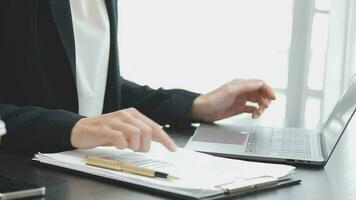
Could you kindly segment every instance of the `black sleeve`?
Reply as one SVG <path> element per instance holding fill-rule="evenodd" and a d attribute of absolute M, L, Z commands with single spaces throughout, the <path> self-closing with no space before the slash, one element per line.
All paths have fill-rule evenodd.
<path fill-rule="evenodd" d="M 158 123 L 163 124 L 170 124 L 171 126 L 180 127 L 188 126 L 193 122 L 186 117 L 187 112 L 190 108 L 194 100 L 199 94 L 179 89 L 165 90 L 161 88 L 155 90 L 147 86 L 142 86 L 124 79 L 122 79 L 122 104 L 124 108 L 130 107 L 134 107 L 144 114 Z"/>
<path fill-rule="evenodd" d="M 12 105 L 4 104 L 0 104 L 0 111 L 1 119 L 6 123 L 7 134 L 2 137 L 0 147 L 1 150 L 11 152 L 32 155 L 38 152 L 56 152 L 73 149 L 70 140 L 71 130 L 77 121 L 83 117 L 79 115 L 71 112 L 60 110 L 51 110 L 39 107 L 19 107 Z"/>

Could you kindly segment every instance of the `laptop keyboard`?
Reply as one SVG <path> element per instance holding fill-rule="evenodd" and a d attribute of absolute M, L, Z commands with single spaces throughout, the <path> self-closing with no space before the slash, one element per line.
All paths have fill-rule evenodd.
<path fill-rule="evenodd" d="M 310 135 L 297 129 L 281 128 L 266 128 L 254 128 L 250 131 L 250 135 L 246 147 L 245 152 L 260 155 L 272 156 L 277 157 L 292 157 L 296 159 L 311 159 L 311 152 Z"/>

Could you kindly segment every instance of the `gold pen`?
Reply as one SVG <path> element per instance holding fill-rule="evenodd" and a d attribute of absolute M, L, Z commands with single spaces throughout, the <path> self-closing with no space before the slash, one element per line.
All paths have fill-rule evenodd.
<path fill-rule="evenodd" d="M 87 156 L 85 160 L 85 164 L 88 165 L 103 168 L 110 169 L 112 170 L 126 172 L 139 175 L 150 177 L 155 177 L 162 178 L 170 180 L 177 180 L 180 178 L 169 175 L 166 173 L 161 172 L 150 169 L 132 165 L 128 164 L 125 163 L 121 161 L 115 160 L 106 159 L 94 156 Z"/>

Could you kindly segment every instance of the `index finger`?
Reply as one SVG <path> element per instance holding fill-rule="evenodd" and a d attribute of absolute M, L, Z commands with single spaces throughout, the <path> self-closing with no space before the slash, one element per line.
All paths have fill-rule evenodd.
<path fill-rule="evenodd" d="M 264 82 L 262 83 L 264 83 L 261 89 L 262 92 L 266 94 L 266 96 L 273 100 L 277 99 L 276 98 L 274 91 L 269 85 Z"/>
<path fill-rule="evenodd" d="M 272 88 L 273 87 L 271 87 L 263 81 L 261 80 L 246 80 L 248 81 L 240 82 L 239 81 L 238 85 L 236 85 L 236 89 L 240 92 L 245 93 L 255 92 L 259 92 L 263 94 L 262 95 L 270 99 L 275 100 L 276 98 L 275 94 Z"/>
<path fill-rule="evenodd" d="M 138 117 L 146 123 L 151 126 L 152 130 L 153 130 L 152 135 L 152 139 L 159 142 L 165 146 L 168 150 L 172 151 L 176 151 L 176 145 L 174 142 L 164 130 L 155 122 L 149 118 L 137 111 L 135 114 L 136 117 Z"/>

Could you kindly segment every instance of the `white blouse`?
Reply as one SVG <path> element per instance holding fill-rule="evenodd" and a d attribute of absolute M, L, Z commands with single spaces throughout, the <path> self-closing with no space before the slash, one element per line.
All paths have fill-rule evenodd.
<path fill-rule="evenodd" d="M 72 16 L 74 34 L 76 58 L 76 80 L 78 96 L 79 114 L 86 116 L 96 116 L 102 114 L 104 102 L 110 50 L 110 29 L 108 13 L 104 0 L 70 0 L 70 4 Z"/>

